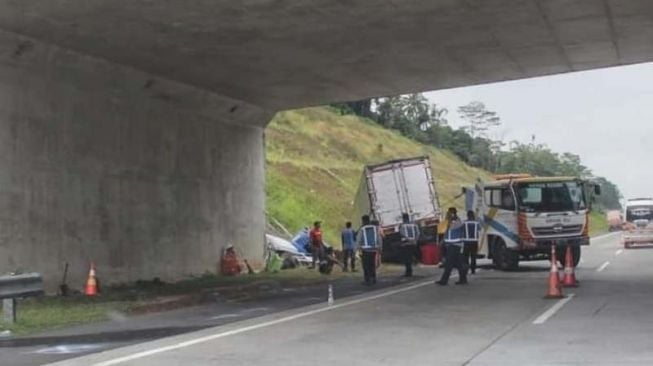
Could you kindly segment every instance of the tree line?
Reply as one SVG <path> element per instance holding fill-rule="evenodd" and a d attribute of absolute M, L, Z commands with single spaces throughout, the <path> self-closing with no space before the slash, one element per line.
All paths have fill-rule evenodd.
<path fill-rule="evenodd" d="M 587 179 L 592 179 L 602 186 L 602 194 L 596 198 L 595 205 L 602 209 L 619 209 L 622 196 L 617 186 L 604 177 L 594 176 L 589 168 L 583 165 L 579 156 L 568 152 L 560 153 L 552 151 L 547 145 L 535 143 L 535 135 L 529 143 L 514 141 L 506 143 L 499 138 L 492 138 L 491 132 L 501 125 L 501 119 L 497 112 L 488 109 L 483 102 L 475 101 L 459 107 L 456 111 L 464 123 L 461 128 L 454 128 L 449 125 L 447 118 L 449 110 L 432 103 L 421 93 L 367 99 L 331 105 L 344 114 L 353 114 L 370 119 L 382 126 L 399 131 L 403 135 L 423 143 L 450 151 L 469 165 L 495 173 L 527 173 L 538 176 L 576 176 Z"/>

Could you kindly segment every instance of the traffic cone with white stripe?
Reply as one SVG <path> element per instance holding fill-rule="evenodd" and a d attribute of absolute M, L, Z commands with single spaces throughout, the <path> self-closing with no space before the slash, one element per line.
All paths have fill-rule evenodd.
<path fill-rule="evenodd" d="M 578 283 L 575 276 L 574 269 L 573 258 L 570 246 L 567 246 L 566 251 L 565 259 L 564 276 L 562 283 L 563 287 L 578 287 Z"/>
<path fill-rule="evenodd" d="M 85 295 L 88 296 L 94 296 L 98 294 L 97 282 L 95 270 L 95 266 L 93 262 L 91 262 L 90 266 L 89 273 L 85 288 Z"/>
<path fill-rule="evenodd" d="M 559 275 L 559 272 L 557 264 L 557 259 L 555 249 L 555 245 L 551 245 L 551 265 L 548 283 L 548 290 L 545 298 L 550 299 L 558 299 L 563 297 Z"/>

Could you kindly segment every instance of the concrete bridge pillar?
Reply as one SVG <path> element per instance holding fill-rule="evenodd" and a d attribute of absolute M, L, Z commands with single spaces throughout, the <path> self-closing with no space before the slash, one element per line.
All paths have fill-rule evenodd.
<path fill-rule="evenodd" d="M 262 261 L 265 223 L 264 204 L 264 127 L 273 113 L 244 102 L 160 78 L 104 60 L 93 58 L 6 32 L 0 32 L 0 273 L 18 270 L 43 272 L 48 289 L 56 288 L 66 262 L 70 263 L 70 286 L 81 287 L 91 261 L 96 262 L 99 277 L 105 284 L 157 277 L 170 280 L 217 270 L 221 248 L 232 242 L 245 257 L 255 264 Z"/>

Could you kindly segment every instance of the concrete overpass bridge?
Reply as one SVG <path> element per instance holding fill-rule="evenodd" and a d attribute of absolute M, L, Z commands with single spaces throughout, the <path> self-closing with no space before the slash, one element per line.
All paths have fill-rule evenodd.
<path fill-rule="evenodd" d="M 20 268 L 44 272 L 51 287 L 56 284 L 66 261 L 72 264 L 74 279 L 80 282 L 89 260 L 96 261 L 105 280 L 120 281 L 157 277 L 172 279 L 216 269 L 220 250 L 227 243 L 234 243 L 253 263 L 262 259 L 264 227 L 264 129 L 275 110 L 376 96 L 445 88 L 643 62 L 653 61 L 653 2 L 643 0 L 437 0 L 333 1 L 248 0 L 240 1 L 178 0 L 0 0 L 0 273 Z"/>

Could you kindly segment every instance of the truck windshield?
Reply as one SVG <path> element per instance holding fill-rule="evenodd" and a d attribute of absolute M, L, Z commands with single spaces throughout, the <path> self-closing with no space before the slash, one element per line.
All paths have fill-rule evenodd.
<path fill-rule="evenodd" d="M 653 206 L 643 205 L 638 205 L 634 206 L 628 206 L 626 210 L 626 221 L 630 222 L 634 222 L 636 220 L 648 220 L 650 221 L 653 217 Z"/>
<path fill-rule="evenodd" d="M 527 212 L 549 212 L 572 211 L 582 210 L 586 208 L 586 204 L 582 185 L 574 181 L 568 181 L 565 182 L 527 183 L 517 185 L 517 190 L 520 210 Z"/>

